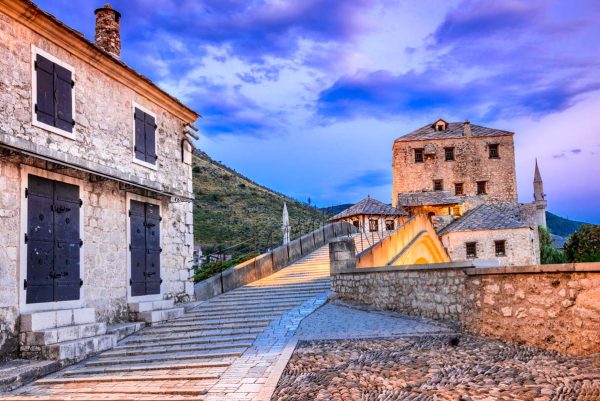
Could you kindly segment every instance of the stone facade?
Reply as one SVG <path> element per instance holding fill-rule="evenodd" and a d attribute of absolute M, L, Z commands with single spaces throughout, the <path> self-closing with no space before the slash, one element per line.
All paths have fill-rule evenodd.
<path fill-rule="evenodd" d="M 194 295 L 191 273 L 193 242 L 191 151 L 185 136 L 185 127 L 194 122 L 198 115 L 92 43 L 37 8 L 30 1 L 20 0 L 5 4 L 0 12 L 0 225 L 2 236 L 0 248 L 0 359 L 16 351 L 19 316 L 29 305 L 25 305 L 23 283 L 26 272 L 26 245 L 22 238 L 27 231 L 26 212 L 26 182 L 29 174 L 78 185 L 82 205 L 80 215 L 83 219 L 80 234 L 82 239 L 80 307 L 93 307 L 100 322 L 126 321 L 128 304 L 136 299 L 128 294 L 129 223 L 129 202 L 133 199 L 159 205 L 161 218 L 161 284 L 160 298 L 189 301 Z M 72 91 L 74 128 L 72 133 L 49 129 L 36 123 L 34 78 L 36 53 L 70 67 L 74 83 Z M 148 166 L 136 161 L 134 154 L 134 107 L 142 108 L 156 117 L 156 166 Z M 55 302 L 51 309 L 62 309 L 61 302 Z"/>
<path fill-rule="evenodd" d="M 447 250 L 451 260 L 456 261 L 483 260 L 496 262 L 498 266 L 526 266 L 535 264 L 537 260 L 535 251 L 536 237 L 533 230 L 529 227 L 521 228 L 479 231 L 462 231 L 445 233 L 441 237 L 442 242 Z M 476 258 L 468 258 L 466 251 L 466 243 L 474 243 L 476 244 Z M 495 241 L 504 241 L 505 247 L 505 254 L 501 256 L 496 255 Z"/>
<path fill-rule="evenodd" d="M 600 264 L 552 265 L 509 268 L 472 268 L 455 264 L 374 268 L 348 268 L 344 271 L 332 271 L 332 289 L 339 298 L 371 305 L 381 309 L 399 311 L 410 315 L 455 322 L 467 333 L 500 339 L 517 343 L 527 344 L 572 355 L 589 355 L 600 352 Z"/>
<path fill-rule="evenodd" d="M 434 180 L 442 180 L 442 190 L 455 193 L 455 183 L 463 183 L 463 200 L 472 202 L 489 201 L 516 202 L 517 198 L 513 135 L 508 133 L 507 135 L 475 137 L 477 136 L 438 139 L 398 140 L 393 143 L 393 180 L 392 203 L 395 208 L 398 201 L 398 194 L 403 193 L 429 191 L 434 191 Z M 414 149 L 422 149 L 426 147 L 431 147 L 434 154 L 424 156 L 424 161 L 416 164 Z M 489 144 L 498 145 L 499 158 L 489 158 Z M 477 181 L 486 181 L 486 195 L 477 195 Z M 454 160 L 450 161 L 445 160 L 445 148 L 454 148 Z"/>

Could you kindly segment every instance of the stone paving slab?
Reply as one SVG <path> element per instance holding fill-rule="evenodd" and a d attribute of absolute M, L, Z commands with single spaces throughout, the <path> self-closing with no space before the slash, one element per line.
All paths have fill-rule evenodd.
<path fill-rule="evenodd" d="M 22 360 L 13 360 L 4 363 L 0 363 L 0 394 L 10 391 L 36 379 L 57 371 L 60 367 L 60 364 L 56 361 L 44 361 Z"/>

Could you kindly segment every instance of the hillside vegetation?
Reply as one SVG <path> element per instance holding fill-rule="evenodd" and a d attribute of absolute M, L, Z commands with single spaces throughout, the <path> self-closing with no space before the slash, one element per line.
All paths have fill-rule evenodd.
<path fill-rule="evenodd" d="M 223 254 L 231 254 L 235 256 L 280 245 L 282 241 L 281 225 L 283 204 L 287 203 L 290 221 L 292 239 L 319 226 L 328 216 L 319 210 L 273 191 L 258 184 L 220 163 L 213 160 L 206 154 L 197 150 L 193 158 L 193 181 L 195 197 L 194 206 L 194 230 L 195 242 L 201 246 L 204 255 L 234 246 L 228 250 L 223 250 Z"/>
<path fill-rule="evenodd" d="M 573 233 L 578 230 L 581 225 L 587 224 L 587 223 L 576 221 L 561 217 L 550 212 L 546 212 L 547 225 L 549 230 L 552 234 L 564 237 L 567 237 Z"/>

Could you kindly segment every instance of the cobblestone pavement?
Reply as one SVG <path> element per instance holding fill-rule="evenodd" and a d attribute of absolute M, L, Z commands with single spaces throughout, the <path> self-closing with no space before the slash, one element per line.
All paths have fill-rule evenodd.
<path fill-rule="evenodd" d="M 591 401 L 600 401 L 600 355 L 586 358 L 567 357 L 525 346 L 509 345 L 499 342 L 452 334 L 416 336 L 392 339 L 346 340 L 325 340 L 300 342 L 283 373 L 272 399 L 277 401 L 306 400 L 340 400 L 382 401 L 403 400 L 435 401 L 560 401 L 564 400 Z"/>
<path fill-rule="evenodd" d="M 160 325 L 146 328 L 120 342 L 117 347 L 69 368 L 17 390 L 7 396 L 0 395 L 0 400 L 23 401 L 30 400 L 71 401 L 96 400 L 142 401 L 165 400 L 181 401 L 196 400 L 250 400 L 255 397 L 267 379 L 274 363 L 287 342 L 291 338 L 302 319 L 326 302 L 329 288 L 329 268 L 328 245 L 294 264 L 268 277 L 204 302 L 182 317 Z"/>

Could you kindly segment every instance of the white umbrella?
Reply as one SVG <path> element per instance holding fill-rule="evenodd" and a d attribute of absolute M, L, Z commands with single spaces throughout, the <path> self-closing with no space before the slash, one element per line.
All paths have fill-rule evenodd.
<path fill-rule="evenodd" d="M 284 202 L 283 212 L 282 219 L 282 224 L 283 244 L 285 245 L 289 243 L 290 241 L 290 230 L 289 217 L 287 208 L 287 204 Z"/>

